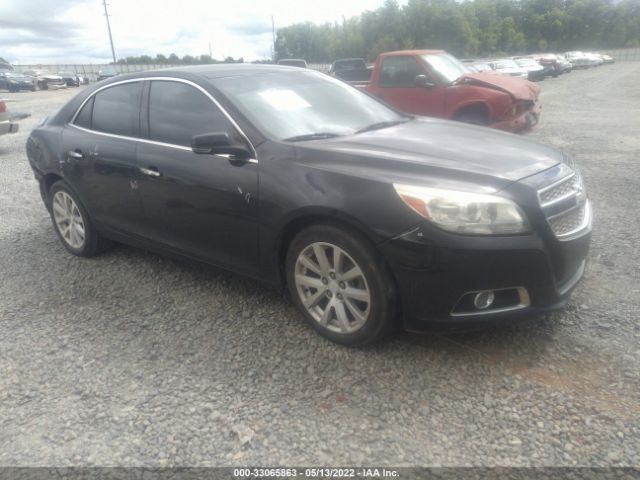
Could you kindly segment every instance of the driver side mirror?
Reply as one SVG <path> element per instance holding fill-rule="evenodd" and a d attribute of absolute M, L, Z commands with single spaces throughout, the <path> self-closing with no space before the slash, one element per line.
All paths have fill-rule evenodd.
<path fill-rule="evenodd" d="M 251 153 L 245 145 L 237 144 L 233 144 L 227 132 L 215 132 L 203 134 L 193 136 L 191 142 L 192 149 L 194 153 L 201 154 L 226 155 L 230 155 L 230 161 L 244 162 L 251 158 Z"/>
<path fill-rule="evenodd" d="M 415 81 L 415 86 L 420 87 L 425 87 L 429 88 L 435 86 L 435 84 L 431 82 L 427 76 L 423 74 L 420 74 L 416 76 Z"/>

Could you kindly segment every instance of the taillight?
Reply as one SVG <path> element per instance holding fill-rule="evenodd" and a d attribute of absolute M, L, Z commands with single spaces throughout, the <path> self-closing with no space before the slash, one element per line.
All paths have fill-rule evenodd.
<path fill-rule="evenodd" d="M 4 101 L 0 100 L 0 113 L 2 113 L 6 111 L 6 105 Z"/>

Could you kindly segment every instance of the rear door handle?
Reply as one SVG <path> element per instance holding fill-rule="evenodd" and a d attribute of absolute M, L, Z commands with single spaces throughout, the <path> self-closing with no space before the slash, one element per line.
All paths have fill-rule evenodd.
<path fill-rule="evenodd" d="M 139 171 L 144 174 L 153 177 L 159 177 L 162 175 L 161 174 L 156 167 L 144 168 L 140 167 L 142 168 L 139 168 Z"/>
<path fill-rule="evenodd" d="M 80 159 L 84 158 L 84 155 L 81 150 L 76 149 L 76 150 L 69 151 L 68 154 L 69 157 L 75 159 Z"/>

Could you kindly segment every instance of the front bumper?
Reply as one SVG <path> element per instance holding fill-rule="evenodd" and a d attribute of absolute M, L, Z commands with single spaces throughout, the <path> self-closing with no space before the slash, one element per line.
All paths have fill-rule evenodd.
<path fill-rule="evenodd" d="M 525 131 L 532 128 L 538 124 L 542 108 L 539 102 L 536 101 L 531 108 L 527 110 L 520 115 L 509 119 L 496 122 L 490 125 L 493 128 L 514 133 Z"/>
<path fill-rule="evenodd" d="M 404 329 L 411 331 L 444 330 L 469 330 L 497 323 L 507 322 L 561 308 L 568 302 L 572 291 L 584 273 L 591 235 L 591 225 L 569 241 L 555 241 L 535 233 L 527 235 L 495 237 L 465 236 L 447 233 L 425 222 L 424 224 L 379 246 L 380 251 L 388 261 L 397 283 L 403 315 Z M 517 288 L 526 290 L 527 302 L 523 305 L 516 305 L 512 308 L 491 308 L 461 314 L 456 310 L 462 297 L 471 292 Z"/>
<path fill-rule="evenodd" d="M 14 133 L 18 132 L 19 128 L 19 124 L 15 123 L 10 120 L 6 120 L 4 121 L 0 121 L 0 135 L 6 134 L 9 133 Z"/>

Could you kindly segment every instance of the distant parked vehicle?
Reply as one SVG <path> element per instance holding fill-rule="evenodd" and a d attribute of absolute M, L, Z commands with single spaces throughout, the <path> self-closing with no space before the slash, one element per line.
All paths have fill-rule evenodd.
<path fill-rule="evenodd" d="M 336 60 L 329 69 L 329 74 L 333 76 L 349 82 L 366 82 L 370 81 L 372 71 L 372 67 L 368 67 L 364 59 L 360 58 L 348 58 Z"/>
<path fill-rule="evenodd" d="M 4 101 L 0 100 L 0 136 L 5 134 L 12 133 L 16 133 L 19 129 L 19 125 L 13 121 L 7 109 L 6 105 Z"/>
<path fill-rule="evenodd" d="M 307 62 L 303 59 L 282 59 L 278 61 L 278 65 L 288 66 L 295 67 L 303 68 L 307 68 Z"/>
<path fill-rule="evenodd" d="M 563 54 L 555 54 L 556 57 L 558 61 L 560 67 L 561 73 L 569 73 L 572 71 L 573 67 L 571 63 L 566 58 Z"/>
<path fill-rule="evenodd" d="M 489 62 L 490 66 L 496 71 L 504 75 L 508 75 L 513 77 L 527 79 L 528 77 L 528 71 L 522 67 L 517 64 L 514 60 L 510 59 L 499 59 Z"/>
<path fill-rule="evenodd" d="M 413 50 L 383 53 L 379 55 L 374 66 L 370 84 L 365 87 L 367 91 L 398 110 L 408 113 L 455 120 L 515 132 L 527 129 L 537 124 L 540 112 L 539 98 L 540 86 L 523 79 L 494 74 L 472 72 L 456 58 L 441 50 Z"/>
<path fill-rule="evenodd" d="M 0 89 L 5 89 L 11 92 L 17 92 L 21 90 L 27 90 L 36 91 L 36 82 L 34 78 L 12 71 L 0 71 Z"/>
<path fill-rule="evenodd" d="M 603 64 L 604 64 L 604 60 L 602 59 L 601 55 L 595 53 L 589 52 L 585 52 L 585 57 L 591 62 L 591 66 L 599 66 Z"/>
<path fill-rule="evenodd" d="M 571 64 L 573 69 L 585 69 L 591 67 L 593 63 L 583 52 L 579 51 L 571 51 L 565 53 L 564 56 Z"/>
<path fill-rule="evenodd" d="M 63 72 L 58 72 L 58 74 L 63 80 L 66 84 L 68 86 L 79 87 L 81 83 L 81 79 L 76 73 L 69 71 L 61 71 Z"/>
<path fill-rule="evenodd" d="M 599 54 L 599 55 L 602 59 L 605 65 L 606 64 L 611 64 L 615 63 L 615 59 L 609 55 L 605 54 Z"/>
<path fill-rule="evenodd" d="M 528 75 L 528 80 L 535 81 L 544 80 L 545 74 L 544 67 L 537 62 L 531 57 L 514 57 L 513 59 L 518 66 L 526 71 Z"/>
<path fill-rule="evenodd" d="M 466 59 L 461 61 L 471 72 L 480 73 L 490 73 L 499 74 L 491 66 L 488 61 Z"/>
<path fill-rule="evenodd" d="M 67 88 L 67 86 L 63 79 L 59 75 L 55 75 L 45 70 L 37 69 L 33 70 L 25 70 L 23 74 L 36 78 L 36 83 L 39 89 L 43 90 Z"/>
<path fill-rule="evenodd" d="M 98 82 L 118 75 L 118 72 L 117 72 L 113 70 L 100 70 L 98 73 L 97 80 Z"/>
<path fill-rule="evenodd" d="M 547 53 L 538 53 L 530 55 L 531 59 L 532 58 L 544 67 L 545 76 L 557 77 L 564 72 L 558 58 L 555 54 Z"/>

